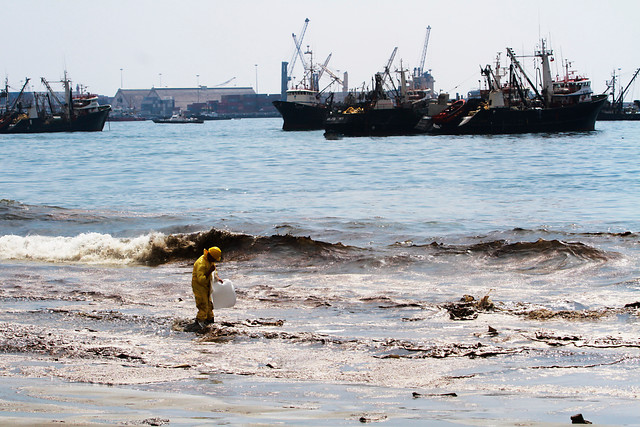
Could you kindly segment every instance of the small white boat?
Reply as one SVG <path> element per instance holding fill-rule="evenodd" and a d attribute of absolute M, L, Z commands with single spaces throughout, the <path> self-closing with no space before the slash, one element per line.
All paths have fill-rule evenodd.
<path fill-rule="evenodd" d="M 166 119 L 153 119 L 153 123 L 175 123 L 179 124 L 190 123 L 204 123 L 205 120 L 194 117 L 186 117 L 180 114 L 173 114 L 170 118 Z"/>

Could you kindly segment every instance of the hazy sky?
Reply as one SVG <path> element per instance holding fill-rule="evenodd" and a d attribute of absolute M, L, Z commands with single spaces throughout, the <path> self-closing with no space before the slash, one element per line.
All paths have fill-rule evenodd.
<path fill-rule="evenodd" d="M 11 87 L 19 89 L 25 77 L 32 77 L 33 90 L 40 90 L 40 77 L 58 81 L 66 68 L 73 82 L 88 86 L 91 92 L 113 96 L 122 83 L 124 88 L 174 87 L 215 86 L 235 77 L 231 85 L 258 87 L 259 93 L 280 93 L 280 62 L 290 60 L 294 51 L 292 33 L 300 34 L 305 18 L 311 19 L 302 45 L 312 48 L 315 61 L 322 62 L 331 53 L 330 69 L 341 72 L 348 71 L 350 88 L 369 83 L 374 73 L 383 69 L 394 47 L 398 47 L 395 64 L 411 69 L 418 64 L 428 24 L 432 26 L 425 68 L 432 69 L 438 90 L 464 93 L 478 86 L 479 66 L 493 62 L 498 51 L 506 64 L 505 47 L 510 46 L 519 54 L 532 54 L 541 36 L 547 38 L 555 52 L 557 65 L 568 58 L 577 71 L 591 78 L 594 91 L 602 92 L 613 71 L 619 68 L 622 81 L 626 84 L 640 64 L 640 0 L 481 0 L 448 1 L 414 0 L 312 0 L 171 0 L 24 0 L 4 2 L 2 26 L 3 37 L 2 62 Z M 632 96 L 640 99 L 640 79 Z"/>

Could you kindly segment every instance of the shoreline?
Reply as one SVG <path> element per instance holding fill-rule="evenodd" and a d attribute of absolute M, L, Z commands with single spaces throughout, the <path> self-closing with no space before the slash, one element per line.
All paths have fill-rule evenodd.
<path fill-rule="evenodd" d="M 631 425 L 638 420 L 633 408 L 636 400 L 633 396 L 600 396 L 585 389 L 585 394 L 556 396 L 544 387 L 523 387 L 518 394 L 512 387 L 476 387 L 462 379 L 451 379 L 450 387 L 437 389 L 419 389 L 383 387 L 371 385 L 305 381 L 227 374 L 199 374 L 175 380 L 125 385 L 111 385 L 74 382 L 52 377 L 29 377 L 10 373 L 5 362 L 2 371 L 3 380 L 0 389 L 0 423 L 15 425 L 102 425 L 107 424 L 130 425 L 258 424 L 313 425 L 348 425 L 379 422 L 407 425 L 422 425 L 426 422 L 436 422 L 440 425 L 565 425 L 571 422 L 571 416 L 581 413 L 585 419 L 601 425 Z M 14 363 L 29 357 L 15 356 Z M 47 364 L 31 359 L 31 365 Z"/>

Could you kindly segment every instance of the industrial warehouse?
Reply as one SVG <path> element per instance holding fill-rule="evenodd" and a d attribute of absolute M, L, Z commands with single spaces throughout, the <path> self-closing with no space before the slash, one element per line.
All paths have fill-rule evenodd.
<path fill-rule="evenodd" d="M 176 112 L 208 119 L 261 117 L 278 117 L 279 115 L 272 102 L 280 98 L 280 94 L 257 94 L 252 87 L 213 87 L 200 86 L 191 88 L 158 88 L 154 87 L 150 89 L 119 89 L 113 98 L 107 99 L 113 110 L 110 116 L 110 120 L 123 120 L 150 119 L 170 116 Z"/>

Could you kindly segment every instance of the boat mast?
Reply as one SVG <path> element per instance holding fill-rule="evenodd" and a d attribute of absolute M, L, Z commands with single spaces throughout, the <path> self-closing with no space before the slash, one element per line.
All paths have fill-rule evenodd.
<path fill-rule="evenodd" d="M 553 55 L 553 51 L 546 48 L 544 38 L 541 42 L 541 49 L 535 53 L 535 56 L 540 57 L 542 61 L 542 77 L 543 81 L 542 90 L 544 96 L 545 104 L 548 106 L 551 102 L 553 94 L 553 83 L 551 75 L 551 70 L 550 66 L 549 57 Z M 567 65 L 567 78 L 568 76 L 568 63 Z"/>
<path fill-rule="evenodd" d="M 383 73 L 376 73 L 376 90 L 379 94 L 381 98 L 386 98 L 384 86 L 388 77 L 393 85 L 393 79 L 391 78 L 390 71 L 394 59 L 398 49 L 398 47 L 395 47 L 384 69 Z"/>
<path fill-rule="evenodd" d="M 615 104 L 615 99 L 616 101 L 615 93 L 616 79 L 615 68 L 614 71 L 612 73 L 612 79 L 610 83 L 611 93 L 611 103 L 612 105 Z"/>
<path fill-rule="evenodd" d="M 534 91 L 537 96 L 545 105 L 549 105 L 551 99 L 550 95 L 552 94 L 552 87 L 550 73 L 550 68 L 548 65 L 548 55 L 547 58 L 547 65 L 549 73 L 548 81 L 551 86 L 550 91 L 549 97 L 548 101 L 541 96 L 535 84 L 533 84 L 516 57 L 515 54 L 511 48 L 507 48 L 507 53 L 509 57 L 512 62 L 512 64 L 516 66 L 521 74 L 525 77 L 530 86 Z M 543 80 L 544 83 L 544 77 Z"/>
<path fill-rule="evenodd" d="M 303 62 L 305 69 L 306 73 L 305 74 L 306 78 L 308 78 L 308 87 L 313 91 L 319 91 L 319 85 L 316 81 L 316 76 L 314 75 L 313 62 L 313 53 L 311 50 L 309 45 L 307 45 L 307 51 L 303 53 L 310 55 L 310 61 L 308 67 L 305 60 Z"/>
<path fill-rule="evenodd" d="M 569 73 L 570 75 L 569 68 L 571 64 L 571 63 L 569 60 L 565 59 L 565 67 L 564 65 L 565 71 L 564 81 L 566 84 L 569 80 Z"/>
<path fill-rule="evenodd" d="M 55 93 L 50 86 L 47 80 L 43 77 L 41 77 L 41 81 L 49 91 L 51 97 L 60 105 L 62 105 L 62 103 L 57 97 Z"/>
<path fill-rule="evenodd" d="M 5 80 L 5 98 L 6 96 L 5 103 L 5 112 L 8 112 L 9 110 L 9 92 L 8 77 L 6 77 Z"/>
<path fill-rule="evenodd" d="M 65 69 L 64 73 L 64 77 L 63 82 L 65 90 L 65 111 L 68 117 L 71 117 L 72 109 L 72 95 L 71 91 L 70 82 L 67 77 L 67 73 Z"/>
<path fill-rule="evenodd" d="M 501 79 L 500 72 L 501 68 L 500 61 L 500 52 L 498 52 L 496 56 L 495 71 L 494 77 L 496 88 L 498 91 L 500 89 L 501 83 Z"/>
<path fill-rule="evenodd" d="M 619 97 L 616 101 L 617 107 L 622 111 L 624 98 L 626 94 L 626 93 L 640 72 L 640 68 L 638 68 L 635 72 L 634 76 L 632 78 L 627 85 L 620 93 Z"/>
<path fill-rule="evenodd" d="M 407 87 L 406 78 L 406 70 L 403 68 L 402 61 L 400 61 L 400 71 L 399 69 L 400 77 L 400 94 L 399 94 L 401 102 L 404 102 L 406 99 L 407 90 L 406 85 Z"/>
<path fill-rule="evenodd" d="M 25 82 L 22 88 L 14 102 L 11 106 L 11 110 L 13 110 L 21 98 L 26 87 L 30 80 L 30 78 L 25 78 Z"/>
<path fill-rule="evenodd" d="M 501 73 L 500 56 L 499 52 L 496 57 L 495 67 L 495 73 L 492 69 L 490 65 L 486 65 L 483 69 L 481 66 L 481 74 L 486 77 L 488 86 L 490 91 L 501 91 L 501 78 L 500 71 Z"/>

